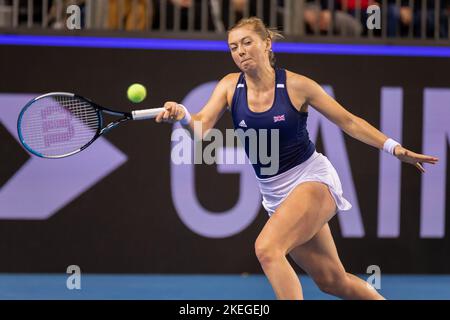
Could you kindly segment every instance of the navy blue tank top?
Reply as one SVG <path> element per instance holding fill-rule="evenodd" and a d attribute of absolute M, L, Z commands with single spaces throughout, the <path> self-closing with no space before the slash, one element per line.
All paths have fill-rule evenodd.
<path fill-rule="evenodd" d="M 258 177 L 263 179 L 280 174 L 300 164 L 308 159 L 315 151 L 315 144 L 311 141 L 306 127 L 308 114 L 307 112 L 299 112 L 293 105 L 289 97 L 286 86 L 286 70 L 277 68 L 275 71 L 275 95 L 273 104 L 270 109 L 263 112 L 254 112 L 249 109 L 247 95 L 247 88 L 244 73 L 241 73 L 233 96 L 231 108 L 232 117 L 235 130 L 242 129 L 241 133 L 248 133 L 247 131 L 251 129 L 259 133 L 261 129 L 267 129 L 267 139 L 257 133 L 257 157 L 255 160 L 254 149 L 250 150 L 249 138 L 240 139 Z M 279 147 L 278 162 L 278 171 L 269 170 L 270 174 L 265 174 L 263 168 L 273 167 L 273 163 L 268 163 L 266 156 L 261 159 L 260 154 L 267 154 L 270 158 L 275 159 L 271 153 L 272 141 L 271 137 L 273 129 L 278 129 Z M 259 141 L 263 142 L 262 146 Z"/>

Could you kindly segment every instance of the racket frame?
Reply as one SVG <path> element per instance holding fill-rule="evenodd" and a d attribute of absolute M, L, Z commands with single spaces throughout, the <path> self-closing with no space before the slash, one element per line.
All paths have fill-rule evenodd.
<path fill-rule="evenodd" d="M 133 119 L 132 114 L 127 112 L 120 112 L 109 109 L 99 105 L 92 101 L 86 98 L 73 93 L 63 92 L 51 92 L 37 97 L 31 100 L 24 106 L 19 115 L 17 123 L 17 128 L 19 140 L 26 150 L 35 155 L 42 158 L 55 159 L 67 157 L 82 151 L 89 146 L 99 137 L 121 123 Z M 35 102 L 43 98 L 50 97 L 53 96 L 65 96 L 78 99 L 86 102 L 94 108 L 98 117 L 99 125 L 95 134 L 91 140 L 80 148 L 64 155 L 45 155 L 34 150 L 25 142 L 21 132 L 21 124 L 23 116 L 27 109 Z M 103 119 L 102 112 L 112 115 L 122 117 L 112 122 L 105 127 L 103 127 Z"/>

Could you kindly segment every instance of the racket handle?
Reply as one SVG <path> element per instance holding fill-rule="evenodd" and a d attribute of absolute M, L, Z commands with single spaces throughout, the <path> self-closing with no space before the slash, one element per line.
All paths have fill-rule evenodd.
<path fill-rule="evenodd" d="M 164 108 L 154 108 L 150 109 L 136 110 L 132 111 L 132 119 L 135 120 L 141 120 L 154 118 L 161 112 L 165 110 Z"/>

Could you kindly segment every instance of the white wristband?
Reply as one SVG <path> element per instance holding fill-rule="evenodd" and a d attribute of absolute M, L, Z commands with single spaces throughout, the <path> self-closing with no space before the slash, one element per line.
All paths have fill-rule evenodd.
<path fill-rule="evenodd" d="M 388 153 L 394 155 L 394 150 L 396 146 L 400 145 L 400 143 L 390 138 L 388 138 L 385 142 L 383 146 L 383 150 Z"/>
<path fill-rule="evenodd" d="M 180 123 L 183 125 L 187 125 L 189 124 L 191 120 L 191 116 L 189 112 L 185 106 L 181 104 L 177 104 L 184 109 L 185 113 L 184 117 L 180 120 Z"/>

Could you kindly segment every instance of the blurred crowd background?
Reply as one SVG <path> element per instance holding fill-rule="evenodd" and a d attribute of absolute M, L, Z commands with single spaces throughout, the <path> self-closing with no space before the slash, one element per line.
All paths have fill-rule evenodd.
<path fill-rule="evenodd" d="M 450 0 L 271 0 L 60 0 L 0 0 L 0 28 L 31 28 L 62 29 L 66 28 L 65 22 L 68 15 L 66 11 L 69 5 L 76 4 L 80 8 L 82 29 L 169 32 L 223 33 L 240 18 L 248 16 L 260 16 L 269 26 L 277 28 L 288 35 L 299 36 L 328 36 L 394 38 L 449 39 L 450 13 Z M 381 29 L 367 29 L 368 7 L 375 4 L 381 8 Z"/>

